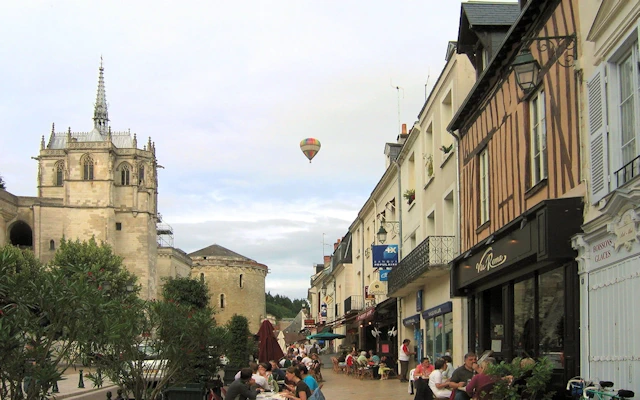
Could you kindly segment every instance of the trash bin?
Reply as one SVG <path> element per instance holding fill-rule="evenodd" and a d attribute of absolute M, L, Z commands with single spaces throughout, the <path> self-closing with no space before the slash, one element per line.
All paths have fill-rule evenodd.
<path fill-rule="evenodd" d="M 163 392 L 165 399 L 170 400 L 203 400 L 204 396 L 204 389 L 202 384 L 189 384 L 182 386 L 175 386 L 166 388 Z"/>

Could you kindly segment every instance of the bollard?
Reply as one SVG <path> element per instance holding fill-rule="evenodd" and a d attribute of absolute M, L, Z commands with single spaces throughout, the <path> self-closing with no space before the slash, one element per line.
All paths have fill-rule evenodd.
<path fill-rule="evenodd" d="M 101 388 L 103 384 L 102 377 L 101 369 L 98 369 L 97 372 L 97 381 L 96 379 L 97 385 L 95 385 L 99 388 Z"/>
<path fill-rule="evenodd" d="M 57 381 L 56 379 L 53 383 L 52 388 L 52 393 L 59 393 L 59 389 L 58 386 Z"/>
<path fill-rule="evenodd" d="M 106 394 L 106 396 L 107 400 L 111 400 L 112 396 L 112 392 L 110 391 L 109 390 Z"/>
<path fill-rule="evenodd" d="M 79 371 L 79 379 L 78 388 L 85 388 L 85 387 L 83 379 L 83 371 L 81 368 Z"/>

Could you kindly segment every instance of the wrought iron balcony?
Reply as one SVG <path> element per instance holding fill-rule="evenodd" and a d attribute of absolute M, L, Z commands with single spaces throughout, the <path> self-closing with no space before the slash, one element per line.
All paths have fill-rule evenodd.
<path fill-rule="evenodd" d="M 617 183 L 618 188 L 622 186 L 640 174 L 640 155 L 615 172 Z"/>
<path fill-rule="evenodd" d="M 363 296 L 361 295 L 353 295 L 345 299 L 344 304 L 344 310 L 345 314 L 346 314 L 352 311 L 359 311 L 363 310 L 364 305 Z"/>
<path fill-rule="evenodd" d="M 448 264 L 456 255 L 457 251 L 455 237 L 453 236 L 429 236 L 422 242 L 405 257 L 402 259 L 396 267 L 392 269 L 388 276 L 388 292 L 393 293 L 409 284 L 428 271 L 434 266 Z"/>

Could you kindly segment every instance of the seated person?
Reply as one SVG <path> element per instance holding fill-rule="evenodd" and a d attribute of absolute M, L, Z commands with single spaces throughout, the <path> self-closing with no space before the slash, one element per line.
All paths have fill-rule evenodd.
<path fill-rule="evenodd" d="M 357 362 L 359 365 L 360 366 L 368 366 L 367 352 L 365 351 L 361 351 L 359 356 L 357 358 Z"/>
<path fill-rule="evenodd" d="M 495 363 L 495 359 L 491 357 L 488 357 L 480 363 L 477 369 L 477 373 L 466 386 L 465 390 L 472 399 L 477 399 L 490 398 L 489 396 L 492 385 L 495 382 L 495 378 L 485 374 L 487 366 Z"/>
<path fill-rule="evenodd" d="M 246 399 L 256 399 L 257 395 L 255 383 L 252 378 L 252 370 L 249 368 L 243 368 L 240 372 L 239 379 L 235 380 L 227 389 L 226 398 L 235 399 L 239 397 Z"/>
<path fill-rule="evenodd" d="M 443 373 L 446 369 L 447 365 L 446 361 L 440 358 L 435 362 L 434 366 L 434 370 L 429 376 L 429 386 L 434 394 L 434 398 L 439 399 L 449 399 L 452 393 L 450 389 L 450 381 L 443 379 Z"/>

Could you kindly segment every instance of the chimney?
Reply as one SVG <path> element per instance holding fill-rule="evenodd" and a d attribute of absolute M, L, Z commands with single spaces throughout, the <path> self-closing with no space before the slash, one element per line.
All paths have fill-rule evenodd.
<path fill-rule="evenodd" d="M 408 136 L 406 123 L 405 123 L 403 124 L 402 125 L 402 130 L 400 135 L 398 135 L 397 139 L 397 143 L 402 145 L 405 143 Z"/>
<path fill-rule="evenodd" d="M 324 258 L 324 262 L 325 266 L 331 263 L 331 256 L 329 255 L 325 255 Z"/>
<path fill-rule="evenodd" d="M 334 251 L 337 250 L 338 247 L 341 241 L 341 239 L 337 239 L 337 240 L 334 244 Z"/>
<path fill-rule="evenodd" d="M 401 134 L 404 135 L 408 134 L 407 133 L 407 125 L 408 124 L 404 123 L 402 125 L 402 130 Z"/>

